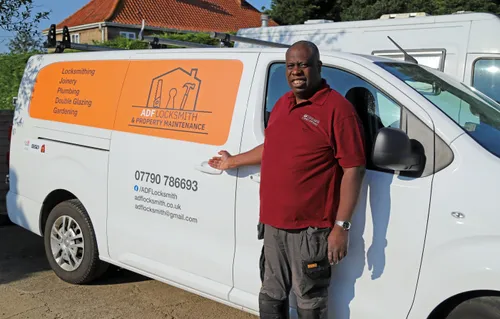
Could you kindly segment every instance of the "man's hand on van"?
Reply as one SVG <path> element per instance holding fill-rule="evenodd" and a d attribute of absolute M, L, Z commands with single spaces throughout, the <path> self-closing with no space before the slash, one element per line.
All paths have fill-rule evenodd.
<path fill-rule="evenodd" d="M 222 150 L 217 153 L 221 156 L 216 156 L 209 160 L 208 163 L 211 167 L 217 169 L 222 170 L 226 170 L 232 168 L 233 164 L 232 166 L 231 160 L 233 157 L 230 153 L 224 150 Z"/>
<path fill-rule="evenodd" d="M 216 156 L 209 160 L 208 163 L 211 167 L 216 169 L 223 170 L 237 168 L 241 166 L 250 165 L 258 165 L 261 163 L 263 147 L 263 143 L 251 150 L 237 155 L 232 155 L 228 152 L 224 150 L 218 151 L 220 156 Z"/>

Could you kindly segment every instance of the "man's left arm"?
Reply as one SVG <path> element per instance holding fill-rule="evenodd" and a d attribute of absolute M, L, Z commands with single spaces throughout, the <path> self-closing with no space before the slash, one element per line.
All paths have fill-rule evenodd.
<path fill-rule="evenodd" d="M 341 181 L 338 207 L 335 220 L 350 222 L 357 204 L 363 179 L 365 172 L 366 159 L 364 130 L 361 122 L 350 104 L 345 106 L 347 111 L 334 124 L 334 128 L 333 132 L 335 140 L 336 157 L 340 165 L 343 169 L 343 176 Z M 336 264 L 347 255 L 348 233 L 343 227 L 335 224 L 328 239 L 328 256 L 330 264 Z"/>
<path fill-rule="evenodd" d="M 344 168 L 344 172 L 341 183 L 340 190 L 340 199 L 339 206 L 337 211 L 336 220 L 345 221 L 351 221 L 358 199 L 365 171 L 365 166 L 356 166 L 354 167 Z M 336 225 L 335 228 L 339 228 L 341 226 Z"/>

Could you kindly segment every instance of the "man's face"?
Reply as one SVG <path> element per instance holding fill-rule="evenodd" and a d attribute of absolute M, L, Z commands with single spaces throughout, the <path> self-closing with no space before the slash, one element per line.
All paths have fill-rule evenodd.
<path fill-rule="evenodd" d="M 321 81 L 321 64 L 314 56 L 309 48 L 304 45 L 299 45 L 295 47 L 293 47 L 286 53 L 286 73 L 289 84 L 294 94 L 298 97 L 306 99 L 313 95 L 316 88 Z"/>

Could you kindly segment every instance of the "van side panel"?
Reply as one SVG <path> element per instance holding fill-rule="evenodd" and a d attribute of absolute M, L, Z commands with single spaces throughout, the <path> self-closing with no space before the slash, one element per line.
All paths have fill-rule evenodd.
<path fill-rule="evenodd" d="M 97 54 L 74 54 L 34 56 L 28 62 L 19 92 L 17 107 L 14 115 L 9 176 L 10 180 L 10 188 L 7 199 L 9 217 L 17 224 L 39 235 L 43 232 L 43 219 L 41 214 L 44 202 L 54 191 L 64 191 L 79 199 L 87 210 L 95 229 L 100 255 L 107 256 L 107 241 L 106 234 L 108 161 L 111 132 L 123 81 L 128 68 L 128 53 L 114 54 L 115 60 L 105 60 L 111 56 L 107 53 L 98 55 L 101 60 L 92 60 Z"/>
<path fill-rule="evenodd" d="M 107 255 L 106 235 L 105 231 L 107 208 L 107 173 L 108 151 L 96 150 L 57 142 L 38 139 L 31 139 L 28 147 L 18 148 L 12 152 L 11 161 L 15 163 L 10 167 L 10 189 L 7 197 L 9 217 L 17 224 L 37 234 L 41 235 L 40 215 L 45 198 L 52 192 L 58 190 L 63 190 L 72 194 L 82 202 L 92 221 L 96 235 L 100 253 Z M 24 189 L 23 193 L 17 190 Z"/>
<path fill-rule="evenodd" d="M 500 200 L 498 193 L 500 186 L 498 170 L 500 159 L 486 150 L 468 135 L 464 133 L 451 144 L 455 159 L 450 165 L 435 175 L 433 186 L 427 235 L 420 276 L 414 304 L 408 318 L 413 319 L 426 318 L 434 308 L 447 299 L 461 293 L 472 291 L 500 291 L 500 260 L 496 252 L 500 250 L 500 236 L 498 232 Z"/>
<path fill-rule="evenodd" d="M 269 41 L 291 43 L 303 39 L 307 39 L 314 42 L 320 49 L 333 51 L 352 52 L 360 54 L 370 55 L 374 53 L 400 53 L 398 49 L 388 38 L 389 36 L 406 50 L 419 53 L 416 57 L 419 62 L 431 66 L 429 59 L 435 51 L 445 50 L 444 67 L 445 72 L 461 79 L 463 75 L 464 61 L 467 48 L 467 37 L 463 36 L 469 34 L 470 22 L 456 22 L 447 24 L 431 25 L 407 24 L 390 27 L 375 24 L 369 27 L 364 27 L 353 25 L 347 28 L 336 24 L 322 24 L 321 29 L 309 30 L 279 31 L 270 29 L 261 31 L 255 30 L 242 31 L 240 35 Z M 429 37 L 429 32 L 432 32 L 432 37 Z M 249 46 L 247 43 L 239 46 Z"/>
<path fill-rule="evenodd" d="M 500 54 L 500 38 L 497 36 L 487 36 L 492 33 L 495 34 L 500 30 L 500 18 L 497 16 L 491 15 L 490 19 L 478 20 L 472 21 L 470 35 L 468 45 L 468 53 L 477 53 L 494 54 L 492 53 Z"/>
<path fill-rule="evenodd" d="M 214 171 L 206 162 L 223 149 L 234 155 L 239 153 L 244 119 L 258 53 L 241 53 L 237 55 L 223 51 L 201 53 L 197 51 L 178 53 L 174 51 L 137 53 L 132 59 L 119 103 L 110 151 L 108 232 L 110 255 L 114 261 L 206 293 L 218 299 L 226 300 L 233 285 L 233 265 L 235 246 L 235 200 L 237 177 L 234 171 Z"/>

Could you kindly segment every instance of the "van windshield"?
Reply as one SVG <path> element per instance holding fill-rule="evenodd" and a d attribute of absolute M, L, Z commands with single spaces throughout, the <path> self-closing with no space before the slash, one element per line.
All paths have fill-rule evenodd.
<path fill-rule="evenodd" d="M 428 69 L 415 64 L 392 62 L 377 62 L 376 64 L 388 71 L 403 81 L 432 103 L 447 115 L 481 145 L 496 156 L 500 157 L 500 104 L 485 95 L 479 91 L 451 78 L 440 72 Z"/>

